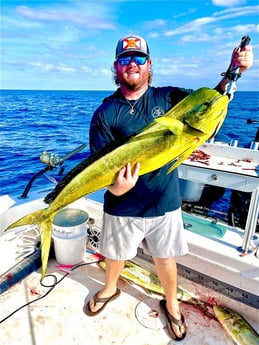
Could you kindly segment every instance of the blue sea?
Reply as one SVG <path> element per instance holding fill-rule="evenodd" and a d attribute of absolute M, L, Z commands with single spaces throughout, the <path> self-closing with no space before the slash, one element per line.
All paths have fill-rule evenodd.
<path fill-rule="evenodd" d="M 40 160 L 40 156 L 44 150 L 63 157 L 82 145 L 88 143 L 88 134 L 90 121 L 94 111 L 104 98 L 113 92 L 111 91 L 47 91 L 25 90 L 2 90 L 0 95 L 1 99 L 0 106 L 1 113 L 0 130 L 0 195 L 7 194 L 14 196 L 21 195 L 32 176 L 46 167 Z M 238 140 L 240 147 L 247 147 L 255 139 L 258 123 L 247 124 L 247 119 L 259 120 L 259 92 L 237 92 L 229 106 L 228 115 L 218 135 L 218 140 L 228 142 L 232 139 Z M 69 159 L 65 160 L 63 164 L 36 179 L 31 190 L 53 186 L 74 166 L 90 154 L 87 145 L 83 150 L 74 155 Z M 61 167 L 64 171 L 60 177 Z"/>

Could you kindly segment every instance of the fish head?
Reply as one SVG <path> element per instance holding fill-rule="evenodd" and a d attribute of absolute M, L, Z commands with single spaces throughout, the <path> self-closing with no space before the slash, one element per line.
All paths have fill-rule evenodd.
<path fill-rule="evenodd" d="M 214 136 L 218 131 L 222 125 L 225 119 L 227 113 L 229 98 L 225 95 L 221 95 L 216 91 L 208 96 L 204 102 L 202 102 L 196 105 L 188 112 L 184 115 L 183 120 L 184 124 L 193 129 L 209 137 Z"/>

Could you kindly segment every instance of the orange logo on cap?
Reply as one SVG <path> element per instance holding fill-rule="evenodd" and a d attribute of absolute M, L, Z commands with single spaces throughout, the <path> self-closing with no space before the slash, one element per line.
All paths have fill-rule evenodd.
<path fill-rule="evenodd" d="M 139 38 L 137 38 L 131 37 L 133 38 L 128 38 L 123 40 L 123 50 L 130 49 L 141 49 L 140 44 L 141 43 Z"/>

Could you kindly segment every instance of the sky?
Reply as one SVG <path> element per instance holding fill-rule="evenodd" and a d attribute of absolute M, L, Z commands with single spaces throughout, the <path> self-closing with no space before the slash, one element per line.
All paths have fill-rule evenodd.
<path fill-rule="evenodd" d="M 58 0 L 54 1 L 42 0 L 1 0 L 1 66 L 0 89 L 64 90 L 116 90 L 111 71 L 116 44 L 120 38 L 130 34 L 140 35 L 146 39 L 150 48 L 154 74 L 152 86 L 165 86 L 170 85 L 196 89 L 203 86 L 213 87 L 221 80 L 221 75 L 228 67 L 233 49 L 238 46 L 243 35 L 250 35 L 254 53 L 254 66 L 245 72 L 238 81 L 238 91 L 259 91 L 259 9 L 258 0 L 197 0 L 143 1 L 139 0 L 117 1 Z"/>

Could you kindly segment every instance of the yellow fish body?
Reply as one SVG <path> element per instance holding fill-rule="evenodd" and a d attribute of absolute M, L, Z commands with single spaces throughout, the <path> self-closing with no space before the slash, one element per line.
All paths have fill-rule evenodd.
<path fill-rule="evenodd" d="M 216 304 L 213 308 L 215 314 L 220 323 L 224 329 L 228 337 L 237 345 L 259 345 L 259 336 L 255 330 L 252 327 L 241 315 L 229 308 L 221 306 L 216 306 Z"/>
<path fill-rule="evenodd" d="M 137 285 L 149 292 L 155 293 L 160 295 L 164 295 L 164 291 L 159 279 L 157 275 L 147 270 L 131 261 L 127 260 L 121 273 L 120 278 Z M 215 319 L 215 316 L 208 311 L 207 307 L 207 303 L 197 298 L 193 295 L 184 289 L 178 286 L 177 289 L 177 300 L 190 304 L 196 308 L 210 318 Z M 105 270 L 106 269 L 106 265 L 105 261 L 100 261 L 99 264 L 100 267 Z"/>

